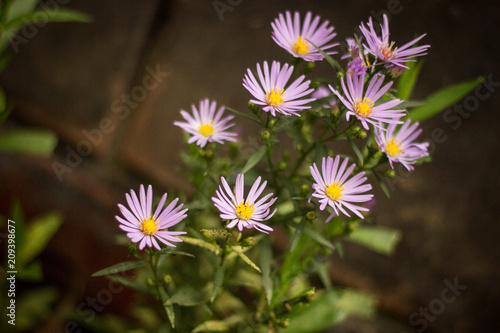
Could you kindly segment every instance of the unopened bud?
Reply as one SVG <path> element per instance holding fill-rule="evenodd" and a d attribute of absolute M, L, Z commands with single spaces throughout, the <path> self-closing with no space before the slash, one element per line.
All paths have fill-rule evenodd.
<path fill-rule="evenodd" d="M 257 114 L 259 111 L 259 107 L 253 103 L 249 101 L 248 104 L 248 106 L 251 112 Z"/>
<path fill-rule="evenodd" d="M 313 221 L 316 217 L 316 212 L 314 211 L 309 211 L 306 215 L 306 219 L 309 221 Z"/>
<path fill-rule="evenodd" d="M 172 277 L 169 275 L 165 275 L 163 279 L 164 286 L 165 285 L 169 285 L 172 281 Z"/>
<path fill-rule="evenodd" d="M 205 239 L 207 241 L 211 242 L 215 240 L 215 236 L 213 232 L 210 230 L 205 229 L 202 231 L 202 235 Z"/>
<path fill-rule="evenodd" d="M 287 167 L 287 163 L 283 162 L 280 162 L 277 167 L 279 171 L 284 171 Z"/>
<path fill-rule="evenodd" d="M 267 142 L 269 140 L 270 136 L 271 135 L 269 131 L 265 130 L 261 132 L 261 139 L 263 142 Z"/>
<path fill-rule="evenodd" d="M 268 126 L 269 128 L 273 128 L 276 124 L 278 120 L 274 118 L 275 119 L 271 119 L 269 122 Z"/>
<path fill-rule="evenodd" d="M 311 73 L 315 68 L 315 62 L 314 62 L 310 61 L 312 62 L 307 62 L 305 66 L 304 67 L 303 74 L 305 75 Z"/>
<path fill-rule="evenodd" d="M 243 238 L 242 245 L 246 247 L 251 247 L 255 245 L 257 241 L 258 240 L 254 237 L 248 237 L 244 239 Z"/>
<path fill-rule="evenodd" d="M 304 197 L 308 195 L 309 194 L 310 186 L 305 184 L 303 184 L 300 188 L 300 192 L 301 196 L 305 196 Z"/>
<path fill-rule="evenodd" d="M 395 171 L 393 169 L 389 169 L 385 171 L 384 174 L 386 177 L 390 178 L 394 178 L 395 176 Z"/>

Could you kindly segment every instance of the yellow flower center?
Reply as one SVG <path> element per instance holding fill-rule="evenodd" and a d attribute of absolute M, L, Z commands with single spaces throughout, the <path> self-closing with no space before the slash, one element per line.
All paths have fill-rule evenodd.
<path fill-rule="evenodd" d="M 214 127 L 208 124 L 204 124 L 199 127 L 199 131 L 203 136 L 207 137 L 211 135 L 214 131 Z"/>
<path fill-rule="evenodd" d="M 297 41 L 295 42 L 293 46 L 293 50 L 296 54 L 301 55 L 305 55 L 309 53 L 309 45 L 305 39 L 301 36 L 299 36 Z"/>
<path fill-rule="evenodd" d="M 269 105 L 275 107 L 280 107 L 284 100 L 283 98 L 284 90 L 283 88 L 280 89 L 276 87 L 270 90 L 272 91 L 266 94 L 266 100 L 268 104 Z"/>
<path fill-rule="evenodd" d="M 403 151 L 400 147 L 397 142 L 399 140 L 394 141 L 394 136 L 386 146 L 386 150 L 388 154 L 392 157 L 394 157 L 402 153 L 403 153 Z"/>
<path fill-rule="evenodd" d="M 243 201 L 237 206 L 236 207 L 236 214 L 238 218 L 242 220 L 246 220 L 250 219 L 254 211 L 254 204 L 253 202 L 250 206 L 248 203 L 244 203 Z"/>
<path fill-rule="evenodd" d="M 371 100 L 365 97 L 361 101 L 360 99 L 356 99 L 354 107 L 354 111 L 360 116 L 365 118 L 369 116 L 371 114 L 374 103 L 370 101 Z"/>
<path fill-rule="evenodd" d="M 335 201 L 339 200 L 342 196 L 342 191 L 345 189 L 341 186 L 343 185 L 339 182 L 338 182 L 327 186 L 325 193 L 331 200 Z"/>
<path fill-rule="evenodd" d="M 380 51 L 382 54 L 384 58 L 384 60 L 391 60 L 393 57 L 396 50 L 397 49 L 392 50 L 392 49 L 394 46 L 394 42 L 392 42 L 388 45 L 389 44 L 385 43 L 381 46 L 380 47 Z"/>
<path fill-rule="evenodd" d="M 158 229 L 157 224 L 157 223 L 154 218 L 155 217 L 149 217 L 148 219 L 144 220 L 141 224 L 141 228 L 140 228 L 143 233 L 150 236 L 155 234 Z"/>

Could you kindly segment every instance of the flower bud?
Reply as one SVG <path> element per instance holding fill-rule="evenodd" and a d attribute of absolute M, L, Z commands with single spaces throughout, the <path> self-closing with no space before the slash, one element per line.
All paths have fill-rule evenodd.
<path fill-rule="evenodd" d="M 309 221 L 313 221 L 316 217 L 316 212 L 314 211 L 309 211 L 306 215 L 306 219 Z"/>
<path fill-rule="evenodd" d="M 283 162 L 279 162 L 277 168 L 280 171 L 284 171 L 287 167 L 287 163 Z"/>
<path fill-rule="evenodd" d="M 268 142 L 269 139 L 271 135 L 269 131 L 265 130 L 261 132 L 261 140 L 264 142 Z"/>
<path fill-rule="evenodd" d="M 308 195 L 310 190 L 310 186 L 305 184 L 303 184 L 300 188 L 300 195 L 305 197 L 306 196 Z"/>
<path fill-rule="evenodd" d="M 244 239 L 243 238 L 242 245 L 246 247 L 250 247 L 254 246 L 257 242 L 257 239 L 254 237 L 248 237 Z"/>
<path fill-rule="evenodd" d="M 172 281 L 172 277 L 169 275 L 165 275 L 163 279 L 163 281 L 162 281 L 165 286 L 170 284 Z"/>
<path fill-rule="evenodd" d="M 259 107 L 253 103 L 249 101 L 248 104 L 248 106 L 251 112 L 255 114 L 257 114 L 259 111 Z"/>
<path fill-rule="evenodd" d="M 389 178 L 394 178 L 395 176 L 395 171 L 393 169 L 389 169 L 384 172 L 384 176 L 385 176 Z"/>
<path fill-rule="evenodd" d="M 274 118 L 270 120 L 268 126 L 269 128 L 273 128 L 276 124 L 278 120 L 275 118 Z"/>

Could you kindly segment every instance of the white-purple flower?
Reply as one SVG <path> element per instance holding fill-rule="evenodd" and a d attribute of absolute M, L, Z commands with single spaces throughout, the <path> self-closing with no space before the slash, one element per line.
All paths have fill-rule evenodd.
<path fill-rule="evenodd" d="M 183 204 L 177 206 L 178 198 L 173 201 L 163 210 L 167 196 L 166 192 L 162 197 L 153 215 L 152 208 L 153 195 L 151 185 L 148 186 L 147 195 L 143 185 L 140 185 L 139 198 L 133 190 L 126 194 L 126 198 L 129 208 L 119 204 L 118 206 L 123 216 L 115 216 L 120 224 L 119 227 L 126 232 L 133 243 L 139 243 L 138 249 L 141 250 L 146 246 L 155 248 L 161 250 L 157 240 L 170 247 L 177 247 L 172 242 L 182 242 L 182 240 L 174 236 L 186 234 L 186 231 L 173 231 L 167 230 L 183 220 L 186 216 L 187 208 L 182 210 Z"/>
<path fill-rule="evenodd" d="M 257 64 L 257 73 L 259 80 L 257 80 L 251 70 L 247 68 L 247 72 L 243 80 L 243 86 L 252 94 L 255 99 L 249 100 L 254 104 L 263 106 L 263 110 L 270 113 L 275 117 L 277 112 L 287 115 L 292 115 L 301 116 L 298 112 L 312 107 L 306 104 L 314 100 L 314 98 L 302 98 L 315 90 L 309 87 L 310 81 L 304 81 L 305 76 L 303 75 L 298 78 L 291 84 L 287 88 L 287 84 L 293 72 L 293 66 L 284 63 L 282 68 L 279 62 L 273 61 L 270 69 L 268 63 L 264 61 L 262 70 L 259 64 Z"/>
<path fill-rule="evenodd" d="M 378 128 L 375 131 L 375 139 L 380 148 L 388 157 L 390 165 L 394 170 L 393 162 L 398 162 L 402 164 L 410 171 L 414 169 L 413 165 L 421 158 L 429 155 L 428 151 L 429 143 L 425 142 L 421 143 L 414 142 L 423 130 L 419 128 L 419 123 L 417 122 L 411 124 L 411 120 L 408 119 L 402 126 L 398 127 L 394 124 L 389 125 L 386 131 Z"/>
<path fill-rule="evenodd" d="M 367 202 L 372 199 L 373 194 L 362 194 L 372 189 L 371 184 L 363 184 L 367 179 L 364 172 L 359 173 L 350 178 L 349 177 L 355 167 L 355 163 L 347 168 L 349 158 L 345 158 L 339 167 L 340 160 L 340 156 L 336 156 L 335 161 L 332 157 L 322 158 L 322 169 L 321 173 L 315 163 L 310 167 L 310 171 L 316 183 L 312 185 L 314 192 L 311 196 L 319 199 L 320 204 L 319 209 L 323 210 L 328 206 L 333 207 L 333 213 L 327 218 L 326 222 L 329 222 L 334 216 L 338 216 L 340 211 L 350 218 L 350 216 L 346 208 L 361 218 L 364 218 L 360 211 L 367 211 L 370 209 L 352 203 L 358 203 Z"/>
<path fill-rule="evenodd" d="M 431 45 L 426 45 L 411 47 L 426 35 L 424 34 L 406 44 L 399 48 L 394 46 L 394 42 L 389 41 L 389 25 L 387 16 L 384 13 L 383 18 L 383 24 L 380 24 L 381 30 L 381 36 L 379 37 L 374 28 L 373 22 L 371 16 L 366 27 L 363 22 L 360 26 L 360 29 L 366 40 L 365 49 L 382 62 L 388 65 L 393 65 L 404 68 L 409 68 L 403 63 L 410 61 L 415 61 L 414 57 L 426 55 L 427 50 Z"/>
<path fill-rule="evenodd" d="M 229 122 L 234 116 L 232 115 L 222 118 L 224 110 L 224 106 L 221 106 L 216 114 L 216 102 L 205 99 L 200 101 L 199 108 L 199 112 L 193 103 L 192 108 L 193 116 L 183 110 L 179 111 L 186 122 L 175 121 L 173 124 L 180 127 L 192 135 L 192 136 L 188 141 L 188 143 L 196 142 L 198 146 L 203 147 L 209 142 L 216 142 L 222 144 L 226 141 L 236 141 L 237 134 L 227 130 L 235 124 Z"/>
<path fill-rule="evenodd" d="M 398 120 L 405 115 L 405 110 L 392 110 L 391 108 L 401 104 L 403 101 L 399 99 L 395 99 L 382 103 L 376 103 L 389 89 L 393 83 L 392 81 L 382 87 L 384 76 L 374 75 L 365 91 L 365 75 L 346 75 L 347 87 L 342 77 L 341 82 L 342 88 L 345 98 L 341 93 L 330 86 L 330 88 L 338 97 L 343 104 L 347 107 L 346 117 L 348 121 L 351 114 L 355 116 L 361 121 L 363 127 L 367 130 L 369 129 L 368 122 L 376 127 L 381 127 L 381 123 L 388 123 L 399 124 L 404 122 Z"/>
<path fill-rule="evenodd" d="M 222 184 L 216 192 L 216 196 L 212 198 L 215 206 L 221 213 L 220 218 L 224 220 L 228 220 L 227 228 L 232 228 L 236 226 L 240 232 L 245 228 L 254 228 L 263 233 L 268 233 L 274 229 L 262 222 L 270 219 L 276 212 L 276 208 L 271 212 L 270 208 L 277 199 L 277 197 L 270 199 L 274 193 L 270 193 L 258 200 L 258 199 L 266 187 L 267 181 L 261 182 L 261 177 L 257 178 L 245 200 L 244 191 L 244 174 L 238 174 L 235 183 L 234 192 L 230 187 L 225 178 L 221 177 Z"/>
<path fill-rule="evenodd" d="M 294 56 L 298 58 L 302 58 L 307 61 L 314 61 L 323 60 L 324 56 L 316 49 L 316 46 L 328 54 L 336 54 L 337 52 L 329 50 L 338 45 L 338 43 L 331 43 L 331 40 L 336 36 L 333 26 L 329 26 L 329 21 L 325 21 L 318 27 L 320 20 L 320 16 L 316 16 L 312 20 L 312 13 L 307 11 L 303 24 L 301 24 L 300 16 L 299 12 L 295 12 L 292 20 L 292 14 L 288 11 L 285 13 L 286 17 L 281 13 L 271 24 L 273 30 L 272 37 L 275 42 Z"/>

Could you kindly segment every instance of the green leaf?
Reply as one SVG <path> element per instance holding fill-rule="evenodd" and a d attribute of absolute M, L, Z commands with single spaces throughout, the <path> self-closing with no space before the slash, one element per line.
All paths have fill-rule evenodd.
<path fill-rule="evenodd" d="M 214 280 L 212 292 L 210 299 L 210 303 L 211 301 L 213 303 L 223 283 L 224 279 L 224 269 L 223 265 L 220 265 L 216 270 L 214 276 Z"/>
<path fill-rule="evenodd" d="M 206 332 L 225 332 L 229 331 L 230 327 L 223 321 L 217 320 L 209 320 L 197 326 L 192 332 L 193 333 Z"/>
<path fill-rule="evenodd" d="M 335 246 L 332 244 L 325 238 L 320 234 L 311 229 L 306 227 L 304 230 L 304 233 L 317 242 L 322 245 L 329 249 L 334 250 L 335 250 Z"/>
<path fill-rule="evenodd" d="M 448 107 L 459 101 L 472 91 L 474 88 L 484 80 L 481 76 L 478 78 L 470 81 L 464 82 L 447 87 L 429 96 L 425 101 L 425 105 L 412 109 L 409 113 L 408 117 L 414 121 L 421 121 L 427 119 L 444 110 Z"/>
<path fill-rule="evenodd" d="M 271 278 L 272 249 L 268 238 L 266 237 L 261 240 L 258 245 L 259 261 L 262 273 L 262 278 L 263 284 L 266 294 L 266 298 L 269 304 L 271 304 L 273 293 L 273 282 Z"/>
<path fill-rule="evenodd" d="M 41 130 L 14 130 L 16 131 L 11 131 L 0 134 L 0 151 L 11 153 L 26 153 L 43 156 L 47 157 L 51 155 L 57 143 L 57 137 L 53 132 Z"/>
<path fill-rule="evenodd" d="M 376 173 L 374 173 L 374 175 L 379 185 L 383 191 L 385 195 L 389 198 L 391 197 L 391 192 L 380 176 Z"/>
<path fill-rule="evenodd" d="M 176 236 L 181 239 L 186 243 L 202 248 L 206 249 L 216 254 L 217 255 L 219 255 L 221 251 L 221 248 L 217 245 L 210 243 L 200 239 L 184 236 Z"/>
<path fill-rule="evenodd" d="M 396 246 L 401 239 L 401 235 L 400 231 L 391 228 L 378 226 L 360 226 L 352 231 L 346 239 L 364 246 L 378 253 L 386 255 L 391 255 L 394 251 Z"/>
<path fill-rule="evenodd" d="M 261 273 L 261 271 L 259 267 L 249 258 L 245 255 L 241 246 L 232 246 L 231 249 L 246 263 L 260 273 Z"/>
<path fill-rule="evenodd" d="M 141 293 L 150 295 L 151 294 L 152 294 L 151 290 L 147 287 L 145 283 L 140 283 L 130 279 L 123 277 L 119 275 L 107 275 L 106 277 L 110 280 L 118 283 L 123 285 L 124 286 L 138 291 Z"/>
<path fill-rule="evenodd" d="M 10 21 L 6 25 L 6 29 L 16 29 L 27 24 L 44 24 L 48 22 L 75 22 L 88 23 L 93 20 L 86 14 L 77 11 L 66 9 L 58 8 L 51 10 L 38 10 L 24 15 L 16 18 Z"/>
<path fill-rule="evenodd" d="M 345 312 L 349 315 L 366 318 L 370 318 L 375 314 L 375 310 L 376 304 L 374 296 L 369 293 L 363 291 L 351 289 L 343 290 L 340 300 L 336 304 L 338 308 Z"/>
<path fill-rule="evenodd" d="M 18 273 L 17 275 L 20 279 L 28 281 L 39 282 L 43 281 L 43 274 L 42 265 L 41 261 L 37 260 L 35 260 L 21 269 Z"/>
<path fill-rule="evenodd" d="M 177 250 L 170 247 L 165 247 L 167 248 L 164 248 L 160 251 L 156 251 L 152 254 L 156 256 L 159 255 L 169 254 L 170 255 L 178 255 L 191 257 L 195 258 L 195 256 L 193 254 L 182 251 Z"/>
<path fill-rule="evenodd" d="M 42 252 L 59 228 L 62 223 L 62 217 L 60 213 L 56 212 L 52 212 L 36 218 L 28 226 L 25 243 L 28 246 L 23 246 L 19 251 L 17 256 L 18 260 L 17 262 L 18 268 L 21 268 L 32 260 Z"/>
<path fill-rule="evenodd" d="M 407 101 L 411 96 L 421 70 L 423 65 L 423 61 L 416 62 L 418 63 L 412 62 L 407 62 L 406 64 L 409 68 L 398 78 L 396 97 L 402 100 Z"/>
<path fill-rule="evenodd" d="M 347 138 L 350 144 L 352 149 L 356 155 L 360 164 L 362 165 L 364 160 L 362 153 L 360 151 L 356 145 L 351 138 L 347 136 Z"/>
<path fill-rule="evenodd" d="M 304 217 L 300 223 L 301 224 L 296 225 L 294 233 L 291 240 L 290 248 L 290 252 L 292 252 L 294 250 L 298 243 L 301 238 L 305 225 L 307 221 Z"/>
<path fill-rule="evenodd" d="M 164 308 L 166 312 L 172 328 L 175 328 L 175 313 L 174 309 L 173 304 L 165 302 L 163 305 Z M 160 287 L 159 290 L 161 295 L 161 299 L 164 300 L 168 299 L 168 295 L 164 288 Z"/>
<path fill-rule="evenodd" d="M 8 22 L 16 18 L 27 14 L 34 11 L 35 8 L 39 0 L 15 0 L 11 1 L 6 13 L 5 22 Z"/>
<path fill-rule="evenodd" d="M 264 156 L 267 150 L 267 146 L 261 146 L 259 149 L 252 154 L 245 165 L 242 169 L 240 173 L 244 174 L 255 166 Z"/>
<path fill-rule="evenodd" d="M 129 261 L 120 263 L 101 270 L 92 274 L 92 277 L 94 277 L 113 274 L 133 269 L 144 266 L 148 264 L 148 262 L 147 262 L 139 260 L 135 261 Z"/>
<path fill-rule="evenodd" d="M 177 304 L 183 306 L 194 306 L 205 302 L 210 298 L 206 289 L 196 289 L 190 286 L 182 287 L 177 290 L 170 298 L 166 300 L 164 305 L 168 305 Z"/>
<path fill-rule="evenodd" d="M 40 324 L 50 316 L 53 310 L 52 307 L 59 295 L 57 289 L 53 287 L 42 287 L 25 291 L 20 299 L 16 301 L 16 312 L 17 314 L 15 323 L 17 331 L 21 332 L 22 331 L 26 332 L 31 330 L 38 324 Z"/>
<path fill-rule="evenodd" d="M 237 115 L 241 116 L 250 120 L 257 123 L 257 124 L 261 124 L 261 121 L 255 117 L 250 115 L 236 110 L 228 107 L 225 107 L 225 110 L 227 110 Z"/>

